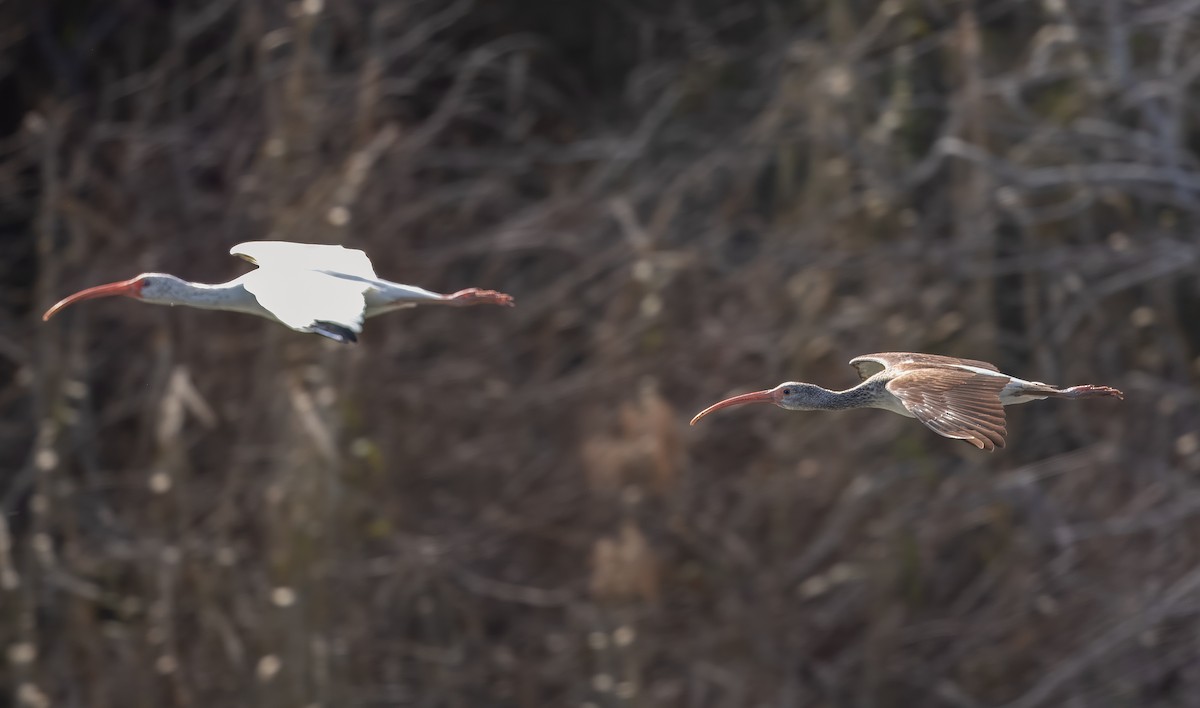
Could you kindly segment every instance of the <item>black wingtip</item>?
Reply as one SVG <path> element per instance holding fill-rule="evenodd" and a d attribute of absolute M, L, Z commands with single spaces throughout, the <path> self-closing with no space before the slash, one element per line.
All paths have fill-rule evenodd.
<path fill-rule="evenodd" d="M 317 321 L 311 327 L 311 331 L 331 339 L 340 343 L 357 343 L 357 336 L 354 331 L 344 326 L 329 322 L 323 321 Z"/>

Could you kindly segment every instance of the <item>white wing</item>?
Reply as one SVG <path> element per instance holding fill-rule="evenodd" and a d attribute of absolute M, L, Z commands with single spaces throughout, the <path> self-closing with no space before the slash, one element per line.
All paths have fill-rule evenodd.
<path fill-rule="evenodd" d="M 345 332 L 330 332 L 326 324 L 346 329 L 355 334 L 362 331 L 365 306 L 364 294 L 377 278 L 369 258 L 363 251 L 335 245 L 305 244 L 280 241 L 254 241 L 235 245 L 230 252 L 258 265 L 259 269 L 242 277 L 243 286 L 254 295 L 260 305 L 287 326 L 300 331 L 315 332 L 344 340 Z"/>
<path fill-rule="evenodd" d="M 236 245 L 229 251 L 233 255 L 239 256 L 263 268 L 277 269 L 289 271 L 319 271 L 371 279 L 377 278 L 369 258 L 362 250 L 348 249 L 338 245 L 306 244 L 281 241 L 253 241 Z"/>
<path fill-rule="evenodd" d="M 253 294 L 260 304 L 282 323 L 296 330 L 310 332 L 316 331 L 329 336 L 321 324 L 326 323 L 358 333 L 362 331 L 365 305 L 364 293 L 372 286 L 368 282 L 343 278 L 326 272 L 273 266 L 249 272 L 240 279 L 246 290 Z"/>

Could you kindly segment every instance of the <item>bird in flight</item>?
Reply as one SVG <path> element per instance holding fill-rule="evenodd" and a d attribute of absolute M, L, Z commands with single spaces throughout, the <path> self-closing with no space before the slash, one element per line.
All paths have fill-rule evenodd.
<path fill-rule="evenodd" d="M 381 279 L 375 273 L 370 260 L 363 251 L 335 245 L 304 244 L 280 241 L 251 241 L 234 246 L 230 251 L 259 267 L 226 283 L 214 284 L 193 283 L 168 274 L 145 273 L 124 281 L 95 286 L 66 297 L 47 310 L 41 319 L 48 320 L 67 306 L 83 300 L 112 296 L 125 296 L 155 304 L 182 305 L 206 309 L 237 311 L 272 319 L 298 331 L 315 333 L 343 343 L 356 342 L 366 318 L 398 309 L 427 304 L 462 306 L 485 304 L 513 306 L 512 296 L 500 292 L 471 288 L 446 295 Z"/>
<path fill-rule="evenodd" d="M 711 405 L 693 418 L 691 424 L 720 409 L 745 403 L 770 403 L 789 410 L 838 410 L 856 408 L 879 408 L 917 419 L 942 436 L 966 441 L 978 448 L 990 451 L 1005 445 L 1006 429 L 1004 406 L 1051 398 L 1125 397 L 1121 391 L 1107 386 L 1087 385 L 1059 388 L 1045 383 L 1029 381 L 1002 373 L 992 364 L 981 361 L 929 354 L 896 352 L 863 355 L 849 361 L 859 372 L 861 384 L 843 391 L 832 391 L 810 383 L 786 382 L 771 389 L 735 396 Z"/>

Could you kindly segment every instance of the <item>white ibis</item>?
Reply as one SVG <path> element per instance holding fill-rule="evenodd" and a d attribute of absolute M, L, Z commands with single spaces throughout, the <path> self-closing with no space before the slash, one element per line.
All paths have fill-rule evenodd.
<path fill-rule="evenodd" d="M 47 320 L 71 304 L 87 299 L 121 295 L 151 303 L 243 312 L 273 319 L 297 331 L 316 333 L 339 342 L 356 342 L 365 318 L 397 309 L 426 304 L 461 306 L 484 304 L 513 306 L 513 297 L 500 292 L 470 288 L 446 295 L 378 278 L 365 252 L 334 245 L 303 244 L 279 241 L 256 241 L 235 245 L 230 252 L 260 267 L 224 284 L 192 283 L 168 274 L 145 273 L 124 281 L 95 286 L 66 297 L 47 310 L 42 319 Z"/>
<path fill-rule="evenodd" d="M 849 361 L 860 374 L 861 384 L 843 391 L 832 391 L 809 383 L 785 382 L 772 389 L 739 395 L 716 403 L 697 414 L 691 421 L 692 425 L 710 413 L 726 407 L 748 403 L 771 403 L 789 410 L 838 410 L 854 408 L 880 408 L 918 419 L 935 432 L 945 437 L 964 440 L 980 449 L 991 451 L 1005 445 L 1006 427 L 1003 406 L 1050 398 L 1124 397 L 1121 391 L 1106 386 L 1084 385 L 1062 388 L 1039 382 L 1029 381 L 1001 373 L 994 365 L 981 361 L 929 354 L 896 352 L 863 355 Z"/>

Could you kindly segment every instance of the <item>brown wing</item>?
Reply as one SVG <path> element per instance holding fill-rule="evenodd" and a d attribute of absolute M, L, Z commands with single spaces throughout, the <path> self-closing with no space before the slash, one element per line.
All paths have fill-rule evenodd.
<path fill-rule="evenodd" d="M 897 376 L 886 384 L 886 388 L 918 419 L 931 429 L 945 437 L 965 440 L 978 448 L 990 451 L 1005 445 L 1006 430 L 1005 415 L 998 395 L 1010 379 L 949 368 L 917 370 Z"/>
<path fill-rule="evenodd" d="M 863 380 L 887 368 L 897 368 L 915 366 L 930 368 L 940 368 L 958 365 L 965 365 L 995 371 L 999 371 L 993 364 L 983 361 L 938 355 L 906 352 L 891 352 L 863 355 L 852 359 L 849 363 L 854 366 Z"/>

